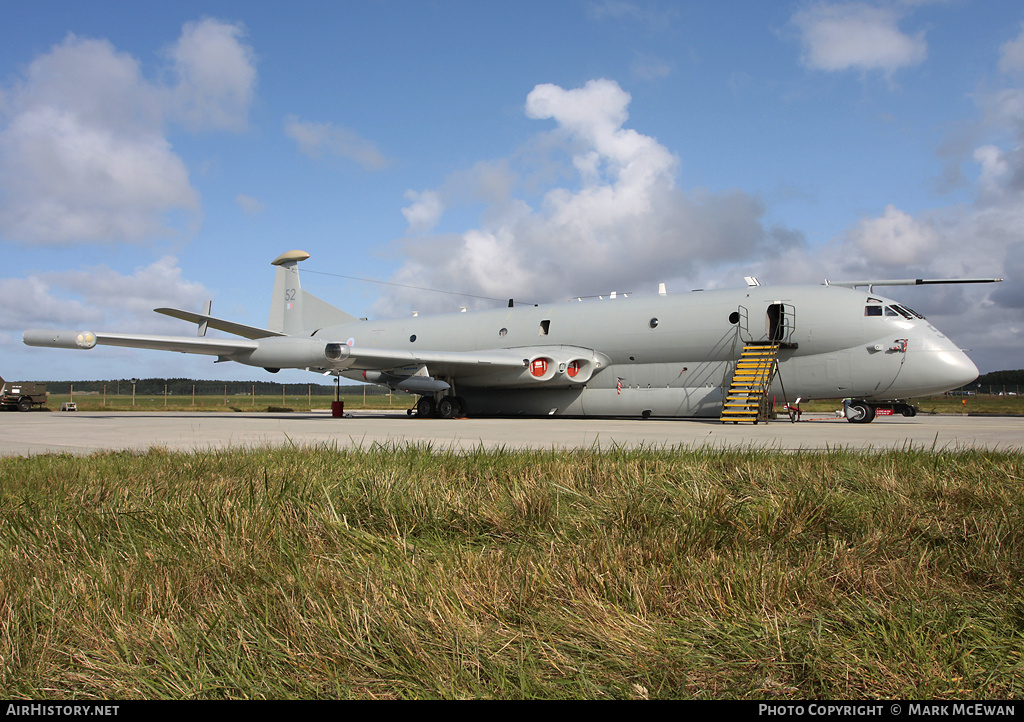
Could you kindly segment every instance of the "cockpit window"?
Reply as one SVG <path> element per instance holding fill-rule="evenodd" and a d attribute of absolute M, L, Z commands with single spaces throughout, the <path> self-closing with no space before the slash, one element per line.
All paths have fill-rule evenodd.
<path fill-rule="evenodd" d="M 893 318 L 902 317 L 909 320 L 913 320 L 915 318 L 924 320 L 926 318 L 917 312 L 902 305 L 893 303 L 885 306 L 877 305 L 873 305 L 876 299 L 869 297 L 868 300 L 869 305 L 865 305 L 864 316 L 883 316 Z"/>

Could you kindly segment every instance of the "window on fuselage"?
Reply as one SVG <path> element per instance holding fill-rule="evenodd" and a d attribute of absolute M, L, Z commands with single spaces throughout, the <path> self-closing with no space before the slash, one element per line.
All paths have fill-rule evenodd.
<path fill-rule="evenodd" d="M 883 316 L 883 310 L 881 306 L 873 305 L 865 306 L 864 315 L 867 316 Z"/>

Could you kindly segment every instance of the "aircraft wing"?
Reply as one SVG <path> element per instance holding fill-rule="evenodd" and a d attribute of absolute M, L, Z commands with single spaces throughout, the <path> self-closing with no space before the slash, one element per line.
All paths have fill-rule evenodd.
<path fill-rule="evenodd" d="M 220 356 L 229 356 L 257 349 L 259 341 L 247 339 L 223 339 L 187 336 L 172 336 L 60 330 L 29 330 L 24 332 L 23 339 L 25 345 L 56 348 L 89 349 L 97 345 L 105 345 L 138 348 Z"/>
<path fill-rule="evenodd" d="M 389 369 L 418 364 L 429 364 L 440 373 L 445 373 L 490 367 L 511 368 L 523 368 L 526 357 L 520 351 L 506 350 L 478 352 L 410 351 L 397 349 L 355 348 L 343 344 L 304 338 L 278 337 L 263 339 L 226 339 L 188 336 L 174 336 L 78 331 L 29 330 L 24 332 L 23 338 L 25 345 L 58 348 L 90 349 L 97 345 L 104 345 L 222 356 L 230 356 L 256 351 L 262 346 L 279 348 L 279 353 L 287 353 L 288 346 L 304 351 L 314 344 L 319 347 L 333 347 L 332 354 L 340 367 L 361 370 Z M 303 358 L 298 366 L 310 366 L 309 359 Z"/>
<path fill-rule="evenodd" d="M 317 366 L 359 370 L 379 370 L 429 364 L 432 372 L 448 375 L 462 375 L 476 371 L 485 372 L 491 369 L 524 368 L 528 362 L 529 350 L 508 349 L 478 352 L 413 351 L 349 346 L 345 344 L 310 338 L 274 337 L 259 339 L 228 339 L 186 336 L 174 336 L 62 330 L 33 330 L 24 331 L 23 342 L 29 346 L 78 349 L 90 349 L 98 345 L 138 348 L 220 356 L 242 361 L 240 357 L 261 356 L 273 352 L 276 356 L 274 363 L 266 360 L 266 365 L 302 368 Z M 310 357 L 310 349 L 323 349 L 323 357 L 319 359 Z M 253 365 L 265 365 L 263 361 L 254 360 Z"/>
<path fill-rule="evenodd" d="M 328 372 L 361 372 L 364 380 L 414 390 L 436 390 L 449 387 L 441 378 L 456 378 L 475 383 L 485 382 L 499 386 L 550 386 L 586 383 L 593 375 L 610 364 L 610 358 L 593 350 L 574 346 L 552 345 L 464 351 L 416 350 L 350 346 L 346 343 L 313 337 L 273 336 L 255 339 L 226 339 L 189 336 L 172 336 L 60 330 L 29 330 L 24 332 L 23 341 L 28 346 L 74 349 L 91 349 L 98 345 L 105 345 L 217 356 L 220 361 L 228 360 L 266 369 L 297 368 Z"/>

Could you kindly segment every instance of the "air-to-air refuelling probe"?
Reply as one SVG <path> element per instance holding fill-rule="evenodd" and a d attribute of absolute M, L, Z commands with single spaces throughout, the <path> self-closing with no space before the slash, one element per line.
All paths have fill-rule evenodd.
<path fill-rule="evenodd" d="M 296 368 L 378 384 L 420 395 L 414 409 L 419 416 L 488 415 L 662 417 L 718 417 L 725 421 L 755 421 L 765 418 L 768 403 L 817 398 L 846 398 L 846 417 L 853 422 L 870 422 L 876 414 L 915 413 L 905 400 L 970 384 L 978 375 L 978 368 L 958 347 L 917 312 L 875 293 L 877 286 L 993 282 L 1001 279 L 846 281 L 818 285 L 762 286 L 750 277 L 746 288 L 670 294 L 622 297 L 539 305 L 515 305 L 489 310 L 376 321 L 355 318 L 301 289 L 297 265 L 310 255 L 294 250 L 278 257 L 269 323 L 265 330 L 212 317 L 209 303 L 202 314 L 162 307 L 155 311 L 199 325 L 197 336 L 167 336 L 78 331 L 28 330 L 23 341 L 30 346 L 78 349 L 107 345 L 204 354 L 275 372 L 282 368 Z M 235 335 L 234 339 L 205 337 L 208 327 Z"/>

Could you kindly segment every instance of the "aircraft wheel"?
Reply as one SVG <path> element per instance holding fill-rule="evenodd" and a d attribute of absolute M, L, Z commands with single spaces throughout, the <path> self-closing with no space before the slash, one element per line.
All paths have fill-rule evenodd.
<path fill-rule="evenodd" d="M 852 423 L 869 423 L 875 418 L 875 412 L 874 408 L 865 402 L 852 402 L 849 407 L 853 414 L 847 418 Z"/>
<path fill-rule="evenodd" d="M 904 417 L 913 417 L 917 415 L 917 408 L 910 406 L 904 408 L 902 413 Z"/>
<path fill-rule="evenodd" d="M 433 399 L 426 397 L 421 397 L 416 405 L 417 416 L 426 418 L 434 416 L 435 410 L 435 405 Z"/>
<path fill-rule="evenodd" d="M 445 419 L 449 419 L 459 415 L 461 411 L 461 407 L 457 399 L 451 396 L 444 396 L 437 404 L 436 412 L 438 416 Z"/>

